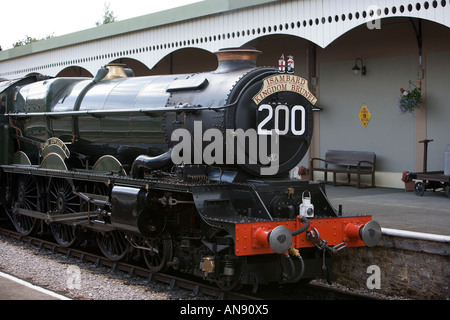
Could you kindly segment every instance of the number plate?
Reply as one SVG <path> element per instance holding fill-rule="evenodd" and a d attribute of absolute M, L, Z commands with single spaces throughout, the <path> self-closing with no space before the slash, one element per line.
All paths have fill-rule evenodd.
<path fill-rule="evenodd" d="M 304 107 L 300 105 L 296 105 L 291 108 L 285 105 L 277 105 L 275 108 L 267 104 L 261 104 L 257 110 L 257 119 L 258 127 L 257 125 L 258 134 L 263 135 L 272 135 L 274 131 L 279 135 L 289 135 L 300 136 L 305 133 L 306 121 L 306 111 Z"/>

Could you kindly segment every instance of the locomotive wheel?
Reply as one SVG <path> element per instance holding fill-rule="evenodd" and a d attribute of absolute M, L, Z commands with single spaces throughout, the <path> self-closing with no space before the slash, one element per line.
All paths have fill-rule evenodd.
<path fill-rule="evenodd" d="M 168 231 L 164 231 L 161 235 L 155 238 L 151 239 L 145 239 L 146 247 L 150 246 L 152 250 L 143 250 L 144 259 L 149 270 L 154 273 L 167 271 L 168 267 L 168 262 L 172 261 L 173 253 L 173 245 L 171 237 Z"/>
<path fill-rule="evenodd" d="M 62 214 L 79 213 L 82 205 L 80 198 L 73 193 L 72 183 L 68 180 L 60 178 L 50 179 L 48 195 L 48 207 L 50 212 Z M 77 239 L 75 231 L 76 231 L 76 227 L 68 224 L 58 223 L 52 223 L 50 225 L 52 233 L 56 241 L 63 247 L 69 247 L 73 245 Z"/>
<path fill-rule="evenodd" d="M 122 260 L 130 249 L 130 245 L 122 232 L 115 230 L 111 231 L 103 232 L 96 232 L 95 235 L 96 241 L 99 248 L 105 257 L 112 261 L 118 261 Z M 108 194 L 108 187 L 104 184 L 95 184 L 94 188 L 93 193 L 99 195 L 104 195 L 104 196 Z M 96 206 L 91 210 L 95 211 L 97 208 Z M 109 218 L 108 221 L 105 221 L 107 224 L 110 223 Z"/>
<path fill-rule="evenodd" d="M 7 210 L 9 216 L 18 232 L 23 235 L 30 235 L 36 232 L 39 226 L 40 220 L 36 218 L 19 214 L 13 212 L 13 208 L 20 208 L 35 211 L 40 211 L 41 206 L 39 188 L 35 177 L 28 175 L 19 175 L 16 177 L 12 177 L 12 181 L 15 181 L 12 192 L 12 201 L 11 208 Z M 13 179 L 17 177 L 17 180 Z"/>
<path fill-rule="evenodd" d="M 118 261 L 124 258 L 129 250 L 129 244 L 122 233 L 120 231 L 114 230 L 115 231 L 104 232 L 106 233 L 96 232 L 96 239 L 98 246 L 102 252 L 105 257 L 112 261 Z"/>

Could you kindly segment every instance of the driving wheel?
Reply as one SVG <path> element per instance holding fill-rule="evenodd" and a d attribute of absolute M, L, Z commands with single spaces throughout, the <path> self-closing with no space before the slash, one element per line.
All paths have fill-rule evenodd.
<path fill-rule="evenodd" d="M 165 272 L 168 268 L 168 262 L 172 261 L 173 251 L 173 246 L 172 239 L 169 232 L 165 231 L 162 234 L 155 238 L 149 239 L 148 238 L 144 239 L 144 247 L 149 248 L 143 250 L 144 259 L 149 270 L 154 273 L 159 272 Z"/>
<path fill-rule="evenodd" d="M 17 213 L 17 209 L 24 209 L 32 211 L 40 211 L 41 207 L 39 188 L 36 178 L 30 175 L 19 175 L 15 176 L 11 176 L 11 181 L 13 181 L 12 190 L 12 199 L 11 206 L 6 210 L 17 231 L 23 235 L 30 235 L 35 233 L 38 229 L 40 220 L 34 217 Z"/>
<path fill-rule="evenodd" d="M 82 206 L 81 199 L 73 193 L 73 186 L 70 180 L 59 178 L 50 179 L 48 194 L 48 208 L 51 213 L 55 215 L 62 215 L 80 212 Z M 73 245 L 77 239 L 76 234 L 76 227 L 68 223 L 59 223 L 55 222 L 50 224 L 51 231 L 56 241 L 63 247 L 69 247 Z"/>

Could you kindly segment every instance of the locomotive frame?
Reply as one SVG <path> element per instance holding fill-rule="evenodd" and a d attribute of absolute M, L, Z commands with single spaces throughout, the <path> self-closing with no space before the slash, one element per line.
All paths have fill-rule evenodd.
<path fill-rule="evenodd" d="M 94 236 L 102 252 L 111 260 L 121 260 L 139 252 L 152 272 L 161 272 L 171 268 L 207 279 L 225 289 L 231 289 L 246 283 L 256 287 L 261 283 L 301 283 L 325 275 L 329 278 L 332 265 L 332 254 L 347 247 L 376 245 L 381 236 L 380 226 L 368 216 L 344 216 L 333 207 L 326 196 L 324 185 L 316 182 L 288 179 L 287 174 L 307 152 L 312 135 L 312 105 L 317 100 L 308 90 L 307 80 L 293 75 L 281 75 L 275 68 L 256 68 L 257 50 L 220 50 L 218 69 L 210 73 L 133 78 L 131 71 L 116 65 L 100 69 L 94 79 L 46 79 L 30 78 L 0 83 L 0 96 L 5 112 L 1 117 L 0 139 L 5 142 L 1 151 L 1 203 L 18 231 L 25 234 L 49 230 L 61 246 L 72 246 L 86 236 Z M 202 121 L 218 137 L 241 130 L 256 134 L 257 141 L 276 140 L 282 146 L 274 152 L 273 145 L 267 145 L 268 161 L 250 162 L 251 145 L 243 145 L 244 162 L 236 162 L 235 154 L 243 147 L 237 143 L 229 149 L 235 162 L 213 164 L 195 161 L 197 154 L 183 155 L 181 163 L 174 163 L 174 151 L 179 145 L 172 139 L 177 130 L 187 130 L 194 138 L 197 121 Z M 201 155 L 212 143 L 194 141 L 192 147 Z M 273 176 L 260 175 L 262 171 L 275 163 L 277 171 Z"/>

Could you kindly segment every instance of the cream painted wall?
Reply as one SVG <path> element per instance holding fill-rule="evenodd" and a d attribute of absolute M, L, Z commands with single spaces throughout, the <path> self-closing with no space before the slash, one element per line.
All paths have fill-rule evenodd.
<path fill-rule="evenodd" d="M 413 117 L 399 114 L 397 105 L 401 87 L 407 88 L 409 80 L 415 78 L 415 56 L 403 56 L 365 60 L 368 69 L 366 77 L 356 76 L 350 71 L 354 64 L 353 60 L 342 62 L 329 62 L 321 64 L 320 72 L 321 88 L 320 105 L 325 109 L 320 114 L 320 152 L 323 157 L 328 149 L 367 151 L 374 151 L 377 156 L 377 171 L 392 171 L 415 170 L 415 121 Z M 372 115 L 369 124 L 364 128 L 359 118 L 361 107 L 365 104 Z"/>
<path fill-rule="evenodd" d="M 450 100 L 449 96 L 450 86 L 450 51 L 436 52 L 427 54 L 427 68 L 426 72 L 427 88 L 426 102 L 427 106 L 427 137 L 435 141 L 429 143 L 428 148 L 428 171 L 444 170 L 444 153 L 448 144 L 450 144 Z"/>
<path fill-rule="evenodd" d="M 374 151 L 377 156 L 376 185 L 386 187 L 403 188 L 403 183 L 400 179 L 403 171 L 421 171 L 423 164 L 423 145 L 417 141 L 427 138 L 435 140 L 429 144 L 428 170 L 443 170 L 445 148 L 450 142 L 450 104 L 447 96 L 450 85 L 450 29 L 431 22 L 423 22 L 423 56 L 424 78 L 418 80 L 418 49 L 413 27 L 408 19 L 382 20 L 381 30 L 368 30 L 362 26 L 351 31 L 334 42 L 327 48 L 318 50 L 319 90 L 319 105 L 324 108 L 316 122 L 320 124 L 320 130 L 316 136 L 318 148 L 313 156 L 323 157 L 328 149 Z M 426 109 L 412 116 L 399 114 L 397 107 L 401 87 L 408 88 L 410 81 L 422 86 Z M 362 58 L 367 68 L 367 76 L 353 76 L 351 69 L 358 57 Z M 365 129 L 359 119 L 359 113 L 363 104 L 367 105 L 372 117 Z M 318 174 L 313 178 L 322 179 L 322 175 Z"/>

